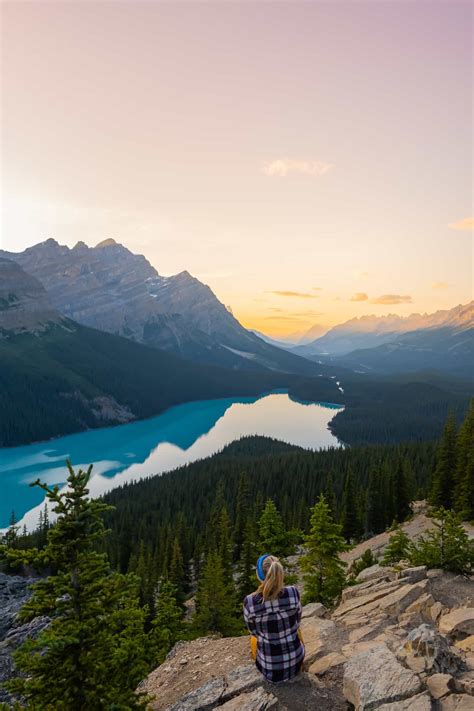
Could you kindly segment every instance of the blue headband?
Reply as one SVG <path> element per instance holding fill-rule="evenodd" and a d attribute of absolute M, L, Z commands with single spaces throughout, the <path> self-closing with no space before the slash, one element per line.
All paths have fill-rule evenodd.
<path fill-rule="evenodd" d="M 264 554 L 259 557 L 256 567 L 256 573 L 258 578 L 262 583 L 265 579 L 265 574 L 263 570 L 263 563 L 266 558 L 269 557 L 269 554 Z"/>

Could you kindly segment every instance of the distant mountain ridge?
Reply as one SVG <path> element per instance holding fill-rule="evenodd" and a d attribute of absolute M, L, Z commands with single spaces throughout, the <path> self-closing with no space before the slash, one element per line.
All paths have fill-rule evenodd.
<path fill-rule="evenodd" d="M 15 261 L 29 274 L 37 278 L 45 288 L 53 306 L 63 315 L 84 325 L 126 337 L 153 347 L 167 350 L 194 361 L 247 370 L 277 370 L 302 374 L 314 374 L 314 365 L 306 360 L 272 346 L 244 328 L 216 297 L 210 288 L 185 271 L 170 277 L 162 277 L 144 256 L 135 254 L 109 238 L 94 247 L 89 247 L 83 242 L 78 242 L 72 249 L 49 239 L 20 253 L 0 252 L 0 256 Z"/>
<path fill-rule="evenodd" d="M 342 356 L 359 349 L 368 349 L 377 347 L 394 340 L 402 334 L 414 331 L 436 328 L 456 328 L 464 330 L 472 327 L 474 322 L 473 313 L 474 301 L 466 305 L 460 305 L 448 310 L 440 310 L 432 314 L 420 314 L 416 313 L 403 317 L 393 314 L 382 316 L 369 315 L 351 319 L 334 327 L 323 336 L 305 345 L 294 348 L 292 352 L 306 356 L 319 355 Z"/>

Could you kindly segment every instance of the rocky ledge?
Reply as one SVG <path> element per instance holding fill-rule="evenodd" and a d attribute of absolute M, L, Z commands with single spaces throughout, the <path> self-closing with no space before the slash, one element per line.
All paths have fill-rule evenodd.
<path fill-rule="evenodd" d="M 217 708 L 227 711 L 299 710 L 336 711 L 351 708 L 361 711 L 474 711 L 474 580 L 422 567 L 397 570 L 377 565 L 362 571 L 355 585 L 345 588 L 339 606 L 330 613 L 320 605 L 309 605 L 304 608 L 302 627 L 306 650 L 305 672 L 292 682 L 280 685 L 268 685 L 250 661 L 248 638 L 204 638 L 177 644 L 164 663 L 143 681 L 139 689 L 154 697 L 150 707 L 156 711 L 206 711 Z"/>

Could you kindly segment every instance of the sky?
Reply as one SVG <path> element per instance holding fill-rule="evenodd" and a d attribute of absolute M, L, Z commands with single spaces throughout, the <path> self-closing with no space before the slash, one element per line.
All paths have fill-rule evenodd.
<path fill-rule="evenodd" d="M 209 285 L 244 325 L 280 337 L 320 324 L 327 326 L 364 314 L 431 312 L 473 299 L 472 3 L 453 0 L 233 2 L 76 1 L 32 2 L 2 0 L 1 7 L 1 247 L 15 252 L 50 237 L 71 247 L 80 239 L 91 245 L 111 237 L 147 257 L 163 276 L 187 270 Z"/>

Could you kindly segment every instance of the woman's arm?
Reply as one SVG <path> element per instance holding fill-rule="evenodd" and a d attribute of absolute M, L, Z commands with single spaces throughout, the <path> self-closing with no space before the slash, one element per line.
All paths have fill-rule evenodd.
<path fill-rule="evenodd" d="M 243 606 L 244 620 L 247 628 L 250 634 L 255 634 L 256 630 L 255 622 L 255 618 L 248 606 L 246 598 Z"/>

